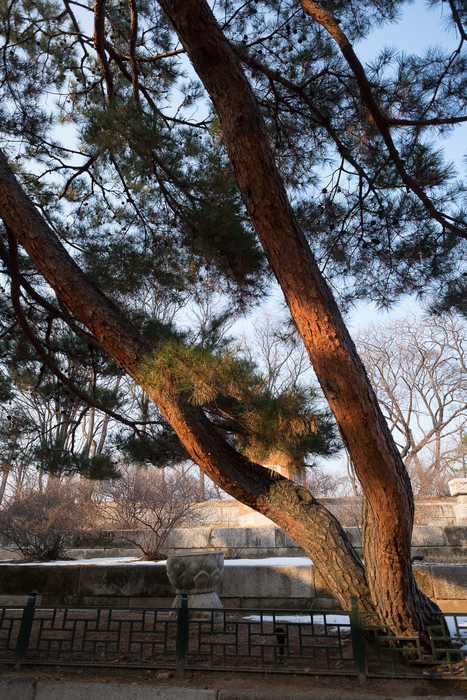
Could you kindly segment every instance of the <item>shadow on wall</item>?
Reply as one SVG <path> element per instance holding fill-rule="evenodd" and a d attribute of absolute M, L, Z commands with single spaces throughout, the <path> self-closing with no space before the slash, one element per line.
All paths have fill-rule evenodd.
<path fill-rule="evenodd" d="M 50 605 L 170 607 L 174 598 L 174 592 L 168 580 L 164 563 L 137 563 L 97 565 L 90 562 L 89 564 L 77 563 L 33 565 L 20 564 L 0 565 L 0 605 L 21 605 L 26 603 L 27 596 L 33 589 L 39 592 L 39 604 Z M 339 608 L 322 577 L 309 560 L 298 559 L 294 565 L 289 559 L 225 561 L 224 575 L 217 591 L 225 608 L 234 608 L 326 610 Z M 443 612 L 467 612 L 467 564 L 414 565 L 415 576 L 420 587 L 426 594 L 437 602 Z"/>

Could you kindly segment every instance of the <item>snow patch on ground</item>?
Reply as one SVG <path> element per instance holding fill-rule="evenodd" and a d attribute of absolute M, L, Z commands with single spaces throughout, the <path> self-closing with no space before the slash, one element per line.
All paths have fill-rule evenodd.
<path fill-rule="evenodd" d="M 309 624 L 313 621 L 313 624 L 318 625 L 332 625 L 345 625 L 342 629 L 350 628 L 350 620 L 348 615 L 338 615 L 329 613 L 325 615 L 319 614 L 311 614 L 296 614 L 261 615 L 250 615 L 244 619 L 247 619 L 253 621 L 267 621 Z"/>
<path fill-rule="evenodd" d="M 21 562 L 20 560 L 10 561 L 0 561 L 0 564 L 4 565 L 37 566 L 54 566 L 58 565 L 63 566 L 93 566 L 138 565 L 150 565 L 148 566 L 166 565 L 166 560 L 156 562 L 148 561 L 143 561 L 135 557 L 119 558 L 112 558 L 101 558 L 70 560 L 60 560 L 48 562 Z"/>
<path fill-rule="evenodd" d="M 166 565 L 166 560 L 155 562 L 147 561 L 143 561 L 135 557 L 120 557 L 112 558 L 108 557 L 106 558 L 78 559 L 79 560 L 63 560 L 48 562 L 22 562 L 19 560 L 0 561 L 1 565 L 10 565 L 33 566 L 31 565 L 53 566 L 57 565 L 64 566 L 99 566 L 132 565 Z M 307 557 L 272 557 L 263 559 L 249 559 L 227 560 L 224 562 L 225 566 L 279 566 L 283 567 L 288 566 L 313 566 L 313 564 Z"/>

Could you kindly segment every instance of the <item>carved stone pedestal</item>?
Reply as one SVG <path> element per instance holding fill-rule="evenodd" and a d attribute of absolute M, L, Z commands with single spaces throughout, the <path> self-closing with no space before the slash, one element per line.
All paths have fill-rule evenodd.
<path fill-rule="evenodd" d="M 224 551 L 203 551 L 170 555 L 167 560 L 167 575 L 176 592 L 176 596 L 171 608 L 181 608 L 181 594 L 188 594 L 188 608 L 198 609 L 190 613 L 190 619 L 201 620 L 211 620 L 211 612 L 204 613 L 200 608 L 219 608 L 223 607 L 214 588 L 219 582 L 222 576 L 224 567 Z M 219 618 L 223 616 L 213 614 Z"/>

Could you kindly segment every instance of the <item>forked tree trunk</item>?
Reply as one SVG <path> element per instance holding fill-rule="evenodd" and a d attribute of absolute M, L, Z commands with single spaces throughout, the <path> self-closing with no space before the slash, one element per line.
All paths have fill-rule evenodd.
<path fill-rule="evenodd" d="M 290 535 L 304 550 L 317 567 L 332 593 L 344 609 L 348 609 L 352 593 L 358 597 L 362 609 L 373 610 L 372 600 L 362 564 L 336 518 L 304 489 L 274 472 L 253 463 L 236 452 L 216 431 L 201 409 L 185 404 L 179 396 L 170 401 L 157 395 L 139 371 L 140 363 L 153 350 L 116 306 L 87 280 L 34 206 L 21 189 L 3 156 L 0 152 L 0 213 L 10 232 L 14 232 L 39 271 L 54 289 L 58 297 L 82 323 L 86 325 L 116 362 L 128 371 L 157 404 L 170 422 L 192 458 L 217 485 L 234 497 L 272 519 Z M 16 273 L 14 264 L 12 270 L 13 277 Z"/>
<path fill-rule="evenodd" d="M 263 123 L 251 90 L 232 51 L 216 24 L 204 0 L 163 0 L 159 2 L 175 27 L 220 116 L 225 142 L 243 197 L 266 254 L 274 270 L 355 465 L 367 501 L 364 536 L 367 579 L 361 563 L 336 519 L 303 488 L 241 456 L 220 437 L 201 409 L 187 405 L 180 396 L 159 396 L 138 368 L 151 348 L 117 307 L 89 283 L 17 183 L 4 157 L 0 155 L 0 213 L 12 237 L 16 237 L 62 302 L 87 326 L 113 358 L 135 378 L 171 423 L 190 455 L 214 482 L 230 494 L 273 520 L 301 545 L 319 569 L 334 596 L 347 609 L 353 592 L 364 609 L 375 608 L 396 634 L 411 635 L 424 632 L 426 614 L 434 605 L 419 592 L 412 574 L 410 560 L 413 502 L 408 477 L 382 416 L 361 363 L 330 292 L 295 221 L 280 178 L 276 170 Z"/>
<path fill-rule="evenodd" d="M 410 480 L 379 407 L 363 366 L 330 291 L 317 266 L 310 249 L 297 223 L 275 164 L 263 120 L 250 86 L 236 57 L 205 0 L 159 0 L 160 5 L 175 29 L 195 69 L 211 98 L 219 116 L 224 142 L 246 206 L 260 241 L 281 287 L 297 328 L 303 339 L 319 381 L 334 414 L 344 441 L 354 464 L 366 501 L 363 529 L 365 564 L 373 603 L 383 621 L 388 623 L 396 634 L 415 635 L 424 629 L 426 613 L 437 608 L 419 590 L 413 576 L 410 557 L 414 507 Z"/>

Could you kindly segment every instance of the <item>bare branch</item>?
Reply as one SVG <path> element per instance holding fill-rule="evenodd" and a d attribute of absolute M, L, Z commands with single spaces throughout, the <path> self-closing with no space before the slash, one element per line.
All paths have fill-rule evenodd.
<path fill-rule="evenodd" d="M 391 126 L 414 126 L 418 127 L 447 125 L 451 124 L 453 125 L 467 121 L 467 116 L 458 116 L 460 117 L 442 118 L 422 119 L 416 120 L 393 118 L 390 117 L 386 118 L 386 123 Z"/>

